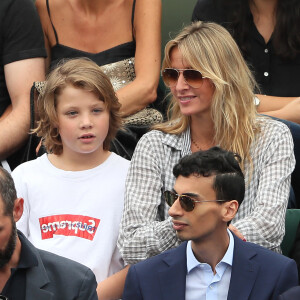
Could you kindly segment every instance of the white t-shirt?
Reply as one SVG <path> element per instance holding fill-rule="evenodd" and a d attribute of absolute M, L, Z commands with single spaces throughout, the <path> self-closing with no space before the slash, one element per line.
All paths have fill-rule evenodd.
<path fill-rule="evenodd" d="M 46 154 L 32 161 L 27 162 L 17 167 L 12 174 L 16 187 L 18 197 L 24 198 L 24 212 L 22 218 L 17 222 L 17 226 L 33 244 L 37 247 L 77 261 L 91 268 L 95 274 L 98 282 L 99 282 L 123 268 L 124 264 L 116 245 L 119 232 L 119 227 L 122 216 L 126 175 L 130 162 L 112 152 L 107 160 L 100 165 L 92 169 L 81 171 L 65 171 L 57 168 L 51 164 Z"/>

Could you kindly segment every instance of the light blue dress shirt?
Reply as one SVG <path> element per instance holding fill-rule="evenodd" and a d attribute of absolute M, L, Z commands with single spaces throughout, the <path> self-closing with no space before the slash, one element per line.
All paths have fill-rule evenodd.
<path fill-rule="evenodd" d="M 186 250 L 187 258 L 186 295 L 185 300 L 223 300 L 227 299 L 231 275 L 233 255 L 234 244 L 234 240 L 231 232 L 227 229 L 230 240 L 229 246 L 224 256 L 221 261 L 217 264 L 216 269 L 216 274 L 214 274 L 212 269 L 210 265 L 206 263 L 200 263 L 195 257 L 192 250 L 191 245 L 191 241 L 188 241 Z"/>

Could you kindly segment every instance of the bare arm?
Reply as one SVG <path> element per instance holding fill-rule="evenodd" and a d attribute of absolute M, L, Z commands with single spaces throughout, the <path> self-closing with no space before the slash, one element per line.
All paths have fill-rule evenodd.
<path fill-rule="evenodd" d="M 0 115 L 0 120 L 5 118 L 11 113 L 12 109 L 12 105 L 10 104 L 5 110 L 1 116 Z"/>
<path fill-rule="evenodd" d="M 300 97 L 277 97 L 262 95 L 256 95 L 260 99 L 260 103 L 258 107 L 258 112 L 264 114 L 274 117 L 287 120 L 298 123 L 300 123 Z"/>
<path fill-rule="evenodd" d="M 156 99 L 156 91 L 158 86 L 160 65 L 161 41 L 161 0 L 140 0 L 136 2 L 134 23 L 136 43 L 135 66 L 136 77 L 134 81 L 117 91 L 118 98 L 122 105 L 121 109 L 123 116 L 127 116 L 136 112 L 144 108 Z"/>
<path fill-rule="evenodd" d="M 101 300 L 111 300 L 120 299 L 122 296 L 123 291 L 125 283 L 125 281 L 129 267 L 129 265 L 128 264 L 125 268 L 104 280 L 98 284 L 97 289 L 98 299 Z"/>
<path fill-rule="evenodd" d="M 0 159 L 4 159 L 18 149 L 25 141 L 28 135 L 30 120 L 30 111 L 29 107 L 30 101 L 30 90 L 34 81 L 40 80 L 44 80 L 44 58 L 33 58 L 31 59 L 27 59 L 10 63 L 4 66 L 4 69 L 6 84 L 12 104 L 10 112 L 5 114 L 0 120 Z"/>

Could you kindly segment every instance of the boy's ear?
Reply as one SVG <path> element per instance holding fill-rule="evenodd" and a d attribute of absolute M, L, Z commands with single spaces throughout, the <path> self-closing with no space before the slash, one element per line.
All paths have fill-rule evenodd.
<path fill-rule="evenodd" d="M 21 217 L 23 213 L 23 208 L 24 202 L 23 198 L 17 198 L 15 201 L 14 205 L 13 214 L 14 221 L 17 222 Z"/>
<path fill-rule="evenodd" d="M 223 216 L 223 221 L 227 223 L 228 222 L 232 220 L 235 216 L 237 212 L 239 205 L 238 201 L 236 200 L 232 200 L 223 203 L 223 212 L 222 210 Z"/>

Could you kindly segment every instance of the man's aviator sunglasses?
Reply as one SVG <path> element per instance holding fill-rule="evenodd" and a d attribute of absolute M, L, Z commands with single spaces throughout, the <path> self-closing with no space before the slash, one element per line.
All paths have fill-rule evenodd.
<path fill-rule="evenodd" d="M 178 198 L 180 203 L 180 204 L 183 209 L 188 212 L 192 211 L 195 207 L 195 203 L 208 202 L 224 202 L 227 200 L 196 200 L 189 196 L 185 195 L 179 195 L 171 191 L 165 191 L 164 193 L 164 197 L 168 205 L 171 207 Z"/>
<path fill-rule="evenodd" d="M 170 87 L 174 87 L 177 83 L 181 72 L 182 72 L 185 82 L 190 86 L 194 88 L 198 88 L 201 87 L 204 78 L 207 78 L 203 76 L 202 76 L 201 72 L 197 70 L 191 69 L 181 69 L 169 68 L 165 68 L 162 72 L 162 78 L 166 86 Z"/>

